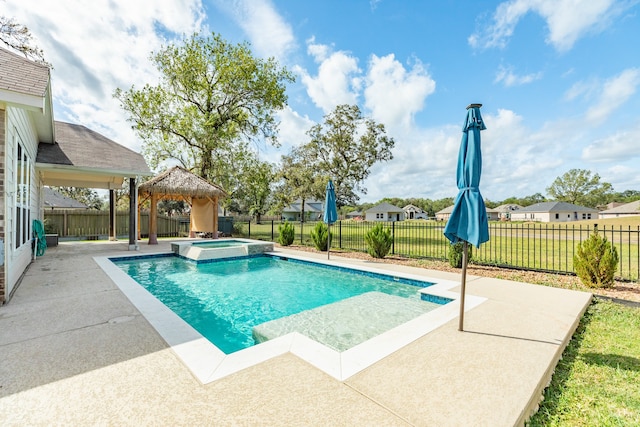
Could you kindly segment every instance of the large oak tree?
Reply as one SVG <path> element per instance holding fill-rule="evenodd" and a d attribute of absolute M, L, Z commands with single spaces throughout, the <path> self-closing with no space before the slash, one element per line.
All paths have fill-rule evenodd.
<path fill-rule="evenodd" d="M 179 43 L 171 44 L 152 55 L 151 59 L 160 73 L 161 79 L 157 85 L 148 84 L 140 89 L 133 87 L 127 90 L 117 89 L 114 94 L 128 114 L 133 127 L 144 141 L 143 152 L 151 167 L 155 168 L 164 161 L 173 159 L 206 179 L 224 185 L 222 177 L 239 176 L 240 171 L 235 165 L 235 160 L 241 157 L 247 141 L 268 141 L 275 144 L 278 124 L 274 113 L 286 106 L 285 84 L 294 80 L 293 75 L 272 58 L 264 60 L 254 57 L 247 43 L 231 44 L 214 32 L 209 38 L 195 34 Z"/>
<path fill-rule="evenodd" d="M 301 149 L 308 158 L 311 165 L 317 172 L 332 179 L 335 186 L 337 207 L 356 203 L 360 199 L 356 192 L 366 193 L 367 189 L 363 184 L 364 180 L 369 176 L 371 167 L 377 162 L 390 160 L 394 157 L 391 151 L 395 144 L 393 138 L 387 136 L 384 125 L 362 115 L 361 111 L 357 105 L 338 105 L 333 112 L 324 117 L 324 123 L 313 126 L 307 133 L 310 138 L 309 142 L 303 145 Z"/>
<path fill-rule="evenodd" d="M 556 178 L 552 184 L 545 190 L 553 199 L 579 205 L 595 208 L 599 205 L 608 203 L 613 193 L 613 186 L 609 183 L 600 181 L 600 177 L 597 173 L 593 174 L 591 171 L 580 169 L 572 169 L 561 176 Z"/>

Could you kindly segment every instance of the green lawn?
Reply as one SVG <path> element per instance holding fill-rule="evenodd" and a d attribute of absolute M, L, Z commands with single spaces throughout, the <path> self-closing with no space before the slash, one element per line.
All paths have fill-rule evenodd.
<path fill-rule="evenodd" d="M 588 309 L 557 367 L 550 385 L 547 389 L 539 410 L 529 422 L 529 426 L 640 426 L 640 308 L 625 306 L 606 301 L 597 300 Z"/>
<path fill-rule="evenodd" d="M 473 251 L 473 262 L 491 265 L 569 273 L 573 272 L 573 256 L 580 241 L 587 239 L 595 222 L 581 222 L 573 224 L 563 224 L 494 222 L 490 223 L 490 240 L 479 249 Z M 450 244 L 443 234 L 444 222 L 418 220 L 397 222 L 388 226 L 393 228 L 394 244 L 391 253 L 408 257 L 441 259 L 446 260 Z M 640 226 L 632 224 L 630 219 L 616 221 L 600 220 L 599 229 L 615 246 L 619 255 L 618 277 L 629 280 L 638 280 L 640 267 L 640 255 L 639 250 Z M 353 221 L 341 221 L 332 227 L 332 248 L 366 252 L 364 235 L 374 224 L 373 222 Z M 249 223 L 242 223 L 242 236 L 265 240 L 276 240 L 278 235 L 278 224 L 269 221 L 261 224 Z M 305 223 L 301 234 L 300 223 L 294 222 L 296 230 L 295 244 L 312 245 L 309 234 L 315 223 Z"/>

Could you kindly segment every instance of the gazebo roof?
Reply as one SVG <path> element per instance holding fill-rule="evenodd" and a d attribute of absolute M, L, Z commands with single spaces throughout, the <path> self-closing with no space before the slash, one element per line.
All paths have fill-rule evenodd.
<path fill-rule="evenodd" d="M 216 185 L 210 183 L 204 179 L 179 166 L 175 166 L 161 174 L 144 183 L 139 186 L 139 193 L 143 195 L 157 194 L 164 198 L 173 198 L 184 197 L 203 198 L 224 197 L 228 196 L 223 189 Z"/>

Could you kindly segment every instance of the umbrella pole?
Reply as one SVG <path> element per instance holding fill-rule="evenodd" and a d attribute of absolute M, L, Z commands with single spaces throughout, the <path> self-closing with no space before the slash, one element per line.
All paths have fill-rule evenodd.
<path fill-rule="evenodd" d="M 327 246 L 327 259 L 330 259 L 330 237 L 331 239 L 330 230 L 330 223 L 327 224 L 328 228 Z"/>
<path fill-rule="evenodd" d="M 462 272 L 461 288 L 460 305 L 459 326 L 458 330 L 463 332 L 464 312 L 465 297 L 466 279 L 467 272 L 468 254 L 468 242 L 464 241 L 463 246 Z"/>

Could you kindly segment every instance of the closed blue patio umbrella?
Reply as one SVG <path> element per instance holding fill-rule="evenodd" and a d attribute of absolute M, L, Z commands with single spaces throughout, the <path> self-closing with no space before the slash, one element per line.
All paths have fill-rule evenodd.
<path fill-rule="evenodd" d="M 324 222 L 327 223 L 328 229 L 327 253 L 328 260 L 330 255 L 330 246 L 331 242 L 330 225 L 337 221 L 338 217 L 336 205 L 336 201 L 335 190 L 334 186 L 331 180 L 329 180 L 326 186 L 325 205 L 323 219 Z"/>
<path fill-rule="evenodd" d="M 459 327 L 459 331 L 463 330 L 466 275 L 468 260 L 468 244 L 470 243 L 477 247 L 489 240 L 488 221 L 485 206 L 479 188 L 482 167 L 480 131 L 486 129 L 480 113 L 481 104 L 472 104 L 467 107 L 467 116 L 462 130 L 463 134 L 459 154 L 457 168 L 457 186 L 459 190 L 455 201 L 453 210 L 444 229 L 444 233 L 451 243 L 463 242 L 463 253 Z"/>

